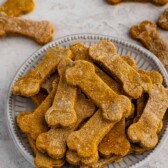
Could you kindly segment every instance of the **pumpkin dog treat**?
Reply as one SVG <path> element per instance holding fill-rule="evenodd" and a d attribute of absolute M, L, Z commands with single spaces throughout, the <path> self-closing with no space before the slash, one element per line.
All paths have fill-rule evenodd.
<path fill-rule="evenodd" d="M 66 70 L 66 79 L 68 83 L 75 86 L 79 86 L 84 93 L 100 108 L 102 109 L 103 117 L 108 120 L 115 121 L 119 121 L 122 117 L 123 115 L 128 116 L 129 116 L 131 109 L 131 103 L 129 99 L 125 96 L 116 94 L 109 86 L 105 84 L 97 74 L 96 76 L 94 65 L 86 61 L 80 60 L 74 62 L 74 65 Z"/>
<path fill-rule="evenodd" d="M 94 164 L 98 161 L 99 155 L 98 157 L 98 153 L 97 153 L 94 155 L 90 157 L 83 158 L 79 157 L 76 151 L 74 151 L 68 150 L 66 154 L 66 158 L 67 162 L 73 165 L 85 165 L 90 166 Z"/>
<path fill-rule="evenodd" d="M 41 91 L 37 94 L 31 97 L 32 100 L 36 106 L 38 106 L 44 101 L 47 96 L 47 93 L 41 90 L 39 90 Z"/>
<path fill-rule="evenodd" d="M 158 26 L 163 29 L 168 30 L 168 8 L 166 8 L 164 12 L 158 19 Z"/>
<path fill-rule="evenodd" d="M 157 28 L 156 24 L 155 24 L 150 21 L 143 21 L 138 25 L 132 26 L 130 30 L 130 31 L 132 38 L 136 39 L 141 41 L 143 45 L 158 57 L 165 67 L 168 73 L 168 45 L 166 41 L 162 38 L 157 30 Z"/>
<path fill-rule="evenodd" d="M 91 116 L 92 116 L 96 109 L 95 105 L 88 99 L 86 99 L 84 95 L 82 93 L 78 95 L 77 101 L 75 105 L 75 109 L 77 116 L 77 121 L 75 125 L 75 126 L 70 129 L 59 128 L 51 129 L 48 132 L 40 134 L 37 139 L 36 141 L 36 145 L 39 150 L 43 152 L 47 152 L 49 156 L 50 156 L 55 159 L 59 158 L 63 158 L 65 156 L 66 148 L 66 140 L 68 136 L 70 133 L 78 128 L 84 120 Z"/>
<path fill-rule="evenodd" d="M 24 14 L 31 12 L 34 8 L 35 4 L 34 5 L 34 0 L 7 0 L 4 4 L 0 6 L 0 12 L 4 12 L 9 16 L 14 16 L 16 17 L 21 15 Z"/>
<path fill-rule="evenodd" d="M 106 1 L 110 4 L 115 4 L 113 5 L 123 2 L 132 2 L 130 1 L 135 2 L 146 2 L 144 3 L 148 2 L 159 6 L 166 5 L 164 4 L 168 3 L 168 0 L 135 0 L 137 1 L 131 0 L 108 0 Z"/>
<path fill-rule="evenodd" d="M 101 110 L 99 109 L 84 125 L 82 128 L 77 131 L 72 132 L 68 137 L 67 142 L 67 144 L 70 150 L 76 151 L 79 156 L 83 158 L 86 158 L 94 156 L 98 151 L 98 145 L 104 137 L 114 125 L 117 122 L 110 122 L 103 119 Z"/>
<path fill-rule="evenodd" d="M 89 56 L 89 51 L 87 46 L 86 46 L 82 43 L 76 43 L 72 45 L 71 44 L 70 48 L 75 58 L 75 60 L 85 60 L 91 62 L 92 62 L 92 61 Z M 112 89 L 117 93 L 120 94 L 122 94 L 122 85 L 110 77 L 103 71 L 98 67 L 95 65 L 94 64 L 95 68 L 95 71 L 98 76 Z M 122 57 L 129 65 L 135 68 L 136 68 L 136 64 L 133 58 L 129 56 L 124 56 Z"/>
<path fill-rule="evenodd" d="M 38 150 L 36 147 L 35 143 L 35 139 L 34 141 L 30 136 L 27 136 L 29 143 L 32 149 L 34 154 L 35 154 L 35 157 L 34 161 L 36 168 L 58 168 L 63 166 L 65 162 L 63 159 L 55 160 L 51 158 L 47 155 L 40 152 Z"/>
<path fill-rule="evenodd" d="M 77 88 L 71 85 L 67 84 L 66 80 L 65 79 L 65 72 L 68 67 L 72 66 L 73 62 L 71 59 L 68 58 L 64 59 L 63 59 L 58 66 L 58 71 L 60 78 L 60 79 L 57 90 L 52 107 L 47 110 L 45 117 L 47 124 L 51 127 L 55 127 L 60 126 L 65 127 L 69 127 L 76 123 L 77 119 L 76 113 L 74 109 L 77 95 Z"/>
<path fill-rule="evenodd" d="M 130 144 L 126 136 L 125 131 L 125 118 L 124 118 L 116 124 L 107 134 L 103 139 L 99 145 L 99 151 L 102 155 L 107 157 L 113 155 L 117 155 L 124 156 L 128 154 L 130 150 Z"/>
<path fill-rule="evenodd" d="M 75 58 L 75 60 L 84 60 L 88 61 L 92 63 L 92 61 L 89 56 L 88 49 L 89 48 L 84 45 L 85 44 L 79 43 L 78 43 L 71 45 L 70 48 Z M 122 86 L 110 77 L 108 75 L 95 65 L 94 64 L 96 74 L 112 89 L 116 92 L 116 93 L 121 94 L 122 88 Z"/>
<path fill-rule="evenodd" d="M 135 118 L 134 117 L 134 122 L 137 122 L 142 114 L 147 102 L 148 98 L 148 94 L 147 93 L 143 93 L 141 97 L 137 99 L 137 114 Z M 144 74 L 149 76 L 153 84 L 161 84 L 163 83 L 163 79 L 162 75 L 158 72 L 153 70 L 151 71 L 142 70 L 138 70 L 139 73 Z M 162 125 L 161 123 L 160 127 L 161 129 L 161 125 Z"/>
<path fill-rule="evenodd" d="M 47 97 L 33 112 L 25 114 L 26 113 L 20 113 L 17 117 L 17 123 L 19 127 L 22 131 L 23 132 L 27 134 L 34 140 L 36 140 L 37 136 L 42 133 L 48 131 L 48 127 L 46 123 L 45 122 L 45 114 L 48 109 L 52 104 L 55 94 L 56 89 L 55 84 L 55 82 L 53 82 L 53 89 L 52 91 Z"/>
<path fill-rule="evenodd" d="M 151 88 L 151 81 L 149 77 L 145 75 L 140 74 L 133 68 L 128 64 L 116 53 L 116 49 L 113 43 L 109 41 L 102 40 L 97 44 L 91 46 L 89 50 L 90 57 L 94 60 L 93 61 L 99 64 L 111 75 L 121 82 L 123 86 L 124 91 L 131 97 L 135 99 L 141 96 L 144 90 L 145 91 L 149 91 Z"/>
<path fill-rule="evenodd" d="M 46 52 L 44 57 L 40 63 L 33 69 L 27 73 L 27 75 L 19 79 L 14 85 L 12 89 L 13 93 L 13 94 L 18 95 L 29 97 L 34 95 L 38 93 L 40 89 L 40 86 L 46 79 L 51 73 L 57 69 L 57 66 L 62 59 L 66 57 L 72 57 L 72 54 L 70 50 L 68 49 L 63 48 L 59 46 L 60 47 L 55 47 L 50 49 Z"/>
<path fill-rule="evenodd" d="M 119 94 L 123 94 L 122 84 L 121 86 L 121 84 L 117 82 L 108 75 L 98 67 L 97 66 L 93 64 L 95 68 L 95 72 L 109 87 L 117 93 Z M 75 60 L 85 60 L 91 62 L 93 61 L 90 59 L 88 51 L 89 51 L 87 46 L 86 46 L 82 43 L 76 43 L 72 45 L 71 44 L 70 48 L 75 58 Z M 136 63 L 134 59 L 132 57 L 128 56 L 124 56 L 121 58 L 125 61 L 131 66 L 136 69 Z M 131 111 L 130 115 L 134 113 L 134 105 Z"/>
<path fill-rule="evenodd" d="M 17 34 L 25 36 L 31 38 L 41 45 L 45 44 L 49 42 L 53 39 L 52 35 L 54 31 L 54 27 L 50 22 L 46 21 L 33 21 L 24 19 L 20 19 L 15 17 L 6 16 L 5 14 L 1 12 L 0 15 L 0 37 L 13 34 Z"/>
<path fill-rule="evenodd" d="M 140 143 L 141 146 L 146 148 L 151 149 L 155 147 L 158 141 L 158 138 L 157 133 L 159 125 L 162 120 L 165 113 L 168 107 L 168 89 L 164 88 L 161 84 L 154 84 L 151 91 L 149 93 L 149 98 L 146 105 L 144 110 L 140 118 L 137 123 L 132 124 L 128 129 L 128 135 L 132 142 Z"/>

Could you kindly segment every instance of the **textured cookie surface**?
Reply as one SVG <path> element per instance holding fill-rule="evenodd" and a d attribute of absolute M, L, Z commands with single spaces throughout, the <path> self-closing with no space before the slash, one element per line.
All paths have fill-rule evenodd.
<path fill-rule="evenodd" d="M 97 44 L 92 45 L 89 49 L 89 54 L 90 56 L 93 60 L 95 62 L 102 66 L 111 76 L 115 78 L 122 83 L 125 93 L 129 95 L 131 97 L 135 99 L 141 96 L 144 90 L 145 91 L 149 91 L 151 88 L 151 81 L 148 76 L 141 74 L 140 74 L 132 67 L 128 64 L 118 55 L 117 55 L 115 46 L 114 45 L 112 42 L 103 40 L 104 41 L 101 41 Z"/>
<path fill-rule="evenodd" d="M 50 129 L 48 132 L 40 134 L 37 139 L 36 141 L 36 145 L 39 150 L 43 152 L 47 152 L 51 157 L 56 159 L 58 158 L 62 158 L 65 156 L 66 150 L 66 140 L 69 134 L 75 130 L 81 125 L 83 121 L 91 116 L 92 116 L 96 109 L 95 105 L 88 99 L 86 99 L 84 95 L 81 93 L 80 93 L 77 98 L 77 101 L 75 105 L 75 109 L 77 116 L 77 120 L 76 125 L 69 129 L 61 128 Z"/>
<path fill-rule="evenodd" d="M 155 54 L 165 67 L 168 73 L 168 44 L 161 36 L 157 30 L 157 28 L 156 24 L 155 24 L 150 21 L 144 21 L 139 24 L 131 27 L 130 31 L 132 38 L 136 39 L 141 41 L 143 45 L 153 53 Z"/>
<path fill-rule="evenodd" d="M 86 61 L 80 60 L 74 62 L 74 66 L 71 67 L 66 70 L 66 79 L 68 83 L 75 86 L 79 86 L 82 91 L 99 107 L 102 109 L 103 117 L 108 120 L 115 121 L 119 121 L 122 117 L 123 116 L 129 116 L 131 109 L 131 104 L 130 100 L 126 96 L 120 95 L 119 95 L 112 90 L 97 74 L 96 76 L 94 65 Z"/>
<path fill-rule="evenodd" d="M 37 136 L 42 133 L 47 131 L 49 129 L 45 121 L 45 114 L 46 112 L 52 104 L 55 94 L 56 88 L 56 84 L 54 84 L 56 82 L 53 82 L 53 90 L 52 91 L 40 105 L 32 112 L 26 113 L 24 114 L 20 113 L 17 117 L 17 123 L 22 132 L 26 133 L 27 134 L 34 140 L 36 140 Z"/>
<path fill-rule="evenodd" d="M 77 88 L 73 86 L 68 84 L 65 79 L 65 72 L 68 67 L 72 66 L 73 63 L 71 59 L 67 58 L 66 58 L 62 60 L 58 66 L 58 71 L 60 78 L 58 85 L 58 86 L 54 100 L 52 107 L 49 107 L 51 108 L 47 110 L 45 117 L 47 124 L 51 127 L 56 127 L 60 126 L 65 127 L 70 127 L 74 124 L 76 123 L 77 119 L 76 113 L 74 107 L 75 109 L 75 105 L 77 96 Z"/>
<path fill-rule="evenodd" d="M 7 0 L 5 3 L 0 6 L 0 12 L 4 12 L 5 13 L 9 16 L 16 17 L 21 15 L 27 13 L 31 12 L 34 8 L 35 4 L 34 5 L 34 0 Z"/>
<path fill-rule="evenodd" d="M 69 49 L 65 49 L 61 47 L 56 47 L 49 49 L 45 54 L 45 55 L 41 62 L 33 69 L 26 74 L 27 75 L 17 80 L 12 89 L 13 94 L 15 95 L 19 95 L 29 97 L 34 95 L 38 93 L 40 89 L 40 86 L 50 74 L 56 70 L 58 65 L 61 60 L 62 59 L 66 57 L 72 57 L 72 54 L 70 50 Z"/>
<path fill-rule="evenodd" d="M 163 15 L 162 13 L 161 15 L 158 19 L 158 23 L 159 27 L 163 29 L 168 30 L 168 8 L 166 8 L 164 12 L 163 11 Z"/>
<path fill-rule="evenodd" d="M 154 84 L 151 91 L 149 93 L 149 98 L 142 114 L 139 120 L 135 123 L 131 125 L 128 129 L 128 135 L 130 139 L 134 142 L 140 143 L 141 146 L 149 149 L 154 148 L 158 142 L 158 137 L 157 133 L 160 122 L 161 122 L 168 107 L 168 89 L 164 88 L 161 84 Z"/>
<path fill-rule="evenodd" d="M 107 156 L 116 155 L 124 156 L 129 153 L 130 149 L 130 143 L 127 138 L 126 136 L 125 129 L 125 118 L 122 119 L 122 120 L 115 124 L 115 126 L 108 132 L 99 145 L 99 151 L 103 156 Z"/>
<path fill-rule="evenodd" d="M 70 150 L 78 151 L 77 152 L 77 154 L 81 157 L 85 158 L 90 157 L 98 153 L 98 145 L 103 138 L 109 131 L 113 126 L 114 126 L 115 122 L 110 122 L 106 121 L 103 119 L 101 110 L 98 110 L 84 125 L 81 129 L 78 130 L 73 132 L 69 135 L 67 140 L 67 144 Z"/>

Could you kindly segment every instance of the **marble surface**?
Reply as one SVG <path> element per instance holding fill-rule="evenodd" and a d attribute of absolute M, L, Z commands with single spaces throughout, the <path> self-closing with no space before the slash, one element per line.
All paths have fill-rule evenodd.
<path fill-rule="evenodd" d="M 156 21 L 158 17 L 166 7 L 157 7 L 151 4 L 133 3 L 128 3 L 120 4 L 116 6 L 111 6 L 107 4 L 104 0 L 60 0 L 44 0 L 46 1 L 39 0 L 35 0 L 36 4 L 35 10 L 31 13 L 27 15 L 21 16 L 24 18 L 36 20 L 43 20 L 41 19 L 49 20 L 55 25 L 56 31 L 54 34 L 54 39 L 67 35 L 71 34 L 82 33 L 95 33 L 114 36 L 136 43 L 129 36 L 129 30 L 130 26 L 139 22 L 146 19 L 149 19 L 153 21 Z M 13 77 L 17 70 L 26 59 L 35 51 L 42 47 L 31 40 L 23 37 L 8 37 L 6 38 L 1 38 L 0 41 L 0 168 L 30 168 L 32 167 L 23 157 L 18 151 L 15 146 L 10 137 L 7 129 L 7 125 L 5 117 L 5 103 L 9 85 Z M 166 168 L 168 163 L 168 149 L 165 145 L 160 151 L 155 158 L 151 159 L 146 168 Z M 168 33 L 164 31 L 159 30 L 163 37 L 168 41 Z M 1 5 L 5 0 L 0 0 Z"/>

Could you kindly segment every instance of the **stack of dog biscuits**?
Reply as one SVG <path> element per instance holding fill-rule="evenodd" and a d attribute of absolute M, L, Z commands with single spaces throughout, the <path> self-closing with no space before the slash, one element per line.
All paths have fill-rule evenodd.
<path fill-rule="evenodd" d="M 58 46 L 50 49 L 45 53 L 44 57 L 38 65 L 15 83 L 12 90 L 14 95 L 30 97 L 37 107 L 33 111 L 21 112 L 16 119 L 17 124 L 20 129 L 27 137 L 35 157 L 34 161 L 36 168 L 50 168 L 61 167 L 67 162 L 72 165 L 75 165 L 87 168 L 102 168 L 109 163 L 121 161 L 123 157 L 129 154 L 141 154 L 154 148 L 158 142 L 158 134 L 161 130 L 163 126 L 163 119 L 168 107 L 168 89 L 163 86 L 163 77 L 159 72 L 142 70 L 137 69 L 135 60 L 130 56 L 120 56 L 117 52 L 115 45 L 110 41 L 103 40 L 89 47 L 81 43 L 72 44 L 69 49 Z"/>

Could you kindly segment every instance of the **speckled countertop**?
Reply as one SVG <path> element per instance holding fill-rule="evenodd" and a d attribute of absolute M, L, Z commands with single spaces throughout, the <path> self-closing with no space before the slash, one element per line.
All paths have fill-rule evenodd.
<path fill-rule="evenodd" d="M 71 34 L 82 33 L 93 33 L 109 35 L 118 37 L 135 43 L 129 36 L 129 30 L 130 26 L 139 22 L 146 19 L 149 19 L 153 21 L 156 21 L 158 17 L 166 7 L 157 7 L 151 4 L 133 3 L 128 3 L 120 4 L 116 6 L 111 6 L 107 4 L 104 0 L 67 0 L 35 0 L 36 4 L 35 10 L 31 13 L 27 15 L 21 16 L 24 18 L 36 20 L 49 20 L 55 25 L 56 31 L 54 34 L 54 39 L 63 36 Z M 18 151 L 15 146 L 10 137 L 7 129 L 5 117 L 5 102 L 9 85 L 13 77 L 17 70 L 24 61 L 35 51 L 41 47 L 31 40 L 23 37 L 8 37 L 6 38 L 1 38 L 0 41 L 0 168 L 30 168 L 32 167 L 23 157 Z M 160 153 L 157 154 L 156 158 L 153 158 L 145 168 L 168 168 L 168 147 L 166 146 L 161 149 Z M 168 41 L 168 33 L 163 31 L 159 30 L 164 38 Z M 1 5 L 5 0 L 0 0 Z"/>

